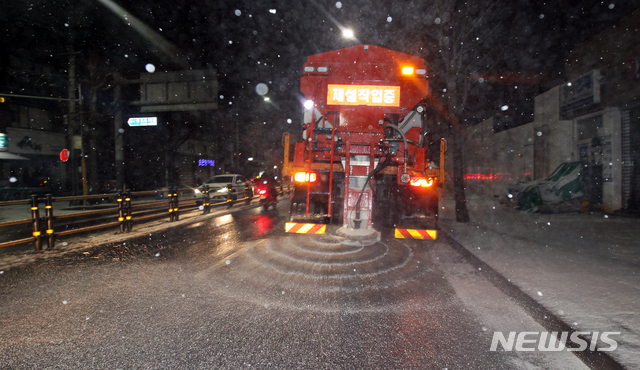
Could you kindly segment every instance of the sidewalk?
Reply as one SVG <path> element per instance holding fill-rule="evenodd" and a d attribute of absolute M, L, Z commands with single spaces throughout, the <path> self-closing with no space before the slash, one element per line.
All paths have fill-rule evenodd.
<path fill-rule="evenodd" d="M 621 332 L 621 336 L 611 337 L 619 343 L 617 349 L 609 354 L 628 369 L 640 369 L 640 261 L 640 219 L 597 214 L 550 214 L 526 213 L 498 203 L 498 199 L 467 198 L 471 220 L 468 224 L 455 222 L 454 200 L 450 195 L 444 197 L 440 216 L 441 228 L 460 244 L 558 317 L 573 328 L 585 331 L 608 331 Z"/>

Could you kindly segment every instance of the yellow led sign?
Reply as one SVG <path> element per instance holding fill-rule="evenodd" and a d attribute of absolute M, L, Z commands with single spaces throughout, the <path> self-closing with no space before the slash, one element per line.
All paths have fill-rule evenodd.
<path fill-rule="evenodd" d="M 327 105 L 355 105 L 378 106 L 400 107 L 400 86 L 361 85 L 347 85 L 329 84 L 327 94 Z"/>

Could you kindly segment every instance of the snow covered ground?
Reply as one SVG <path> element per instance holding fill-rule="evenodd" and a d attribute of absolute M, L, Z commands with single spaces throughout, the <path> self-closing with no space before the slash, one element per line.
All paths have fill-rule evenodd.
<path fill-rule="evenodd" d="M 445 195 L 441 207 L 441 228 L 467 249 L 575 329 L 601 333 L 605 331 L 621 332 L 620 336 L 611 336 L 618 344 L 617 349 L 609 354 L 628 369 L 640 369 L 640 252 L 640 218 L 635 218 L 607 215 L 600 213 L 545 214 L 521 212 L 499 203 L 497 198 L 493 199 L 468 197 L 468 206 L 471 217 L 471 223 L 459 223 L 455 221 L 454 202 L 451 195 Z"/>

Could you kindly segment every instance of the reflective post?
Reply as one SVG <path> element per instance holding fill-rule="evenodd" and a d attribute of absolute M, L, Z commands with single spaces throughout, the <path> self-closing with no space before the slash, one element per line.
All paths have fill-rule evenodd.
<path fill-rule="evenodd" d="M 47 228 L 46 233 L 47 235 L 48 249 L 51 250 L 55 248 L 55 242 L 56 238 L 53 227 L 53 222 L 54 218 L 53 211 L 53 202 L 54 200 L 52 194 L 47 194 L 46 199 L 46 207 L 45 205 L 46 213 L 46 218 Z"/>
<path fill-rule="evenodd" d="M 171 222 L 175 221 L 174 212 L 174 196 L 173 189 L 169 189 L 168 195 L 169 199 L 169 207 L 168 211 L 170 215 L 170 222 Z"/>
<path fill-rule="evenodd" d="M 245 200 L 246 204 L 250 204 L 251 200 L 251 194 L 250 187 L 249 185 L 245 185 Z"/>
<path fill-rule="evenodd" d="M 125 232 L 125 215 L 126 217 L 123 201 L 124 201 L 123 197 L 120 192 L 117 197 L 118 207 L 118 213 L 119 215 L 118 220 L 120 223 L 120 232 L 123 233 Z"/>
<path fill-rule="evenodd" d="M 203 210 L 203 214 L 207 214 L 210 213 L 210 193 L 209 186 L 205 184 L 203 191 L 203 206 L 204 206 Z"/>
<path fill-rule="evenodd" d="M 42 250 L 42 242 L 40 226 L 39 208 L 37 195 L 33 194 L 32 193 L 31 200 L 32 221 L 33 225 L 33 237 L 35 238 L 34 243 L 35 250 L 38 251 Z"/>
<path fill-rule="evenodd" d="M 176 188 L 171 188 L 169 194 L 169 203 L 170 221 L 178 221 L 179 219 L 179 208 L 178 206 L 179 202 L 178 197 L 178 193 Z"/>
<path fill-rule="evenodd" d="M 177 188 L 174 188 L 174 194 L 173 192 L 174 198 L 174 212 L 175 221 L 178 221 L 179 219 L 179 194 Z"/>
<path fill-rule="evenodd" d="M 227 184 L 227 208 L 231 208 L 233 205 L 233 187 L 230 183 L 228 186 Z"/>
<path fill-rule="evenodd" d="M 130 193 L 129 191 L 125 194 L 124 203 L 125 213 L 126 217 L 125 224 L 126 232 L 130 232 L 132 229 L 132 209 Z"/>

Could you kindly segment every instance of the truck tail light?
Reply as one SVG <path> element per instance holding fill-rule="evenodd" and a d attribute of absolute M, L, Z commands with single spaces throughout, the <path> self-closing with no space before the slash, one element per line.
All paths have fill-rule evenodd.
<path fill-rule="evenodd" d="M 314 183 L 317 179 L 317 177 L 316 173 L 298 172 L 294 174 L 294 180 L 301 183 L 308 182 Z"/>
<path fill-rule="evenodd" d="M 413 75 L 414 73 L 414 68 L 412 67 L 403 67 L 402 70 L 402 74 L 405 75 Z"/>
<path fill-rule="evenodd" d="M 429 187 L 433 185 L 433 179 L 431 178 L 427 179 L 421 178 L 414 178 L 416 179 L 411 179 L 410 184 L 411 185 L 417 187 Z"/>

